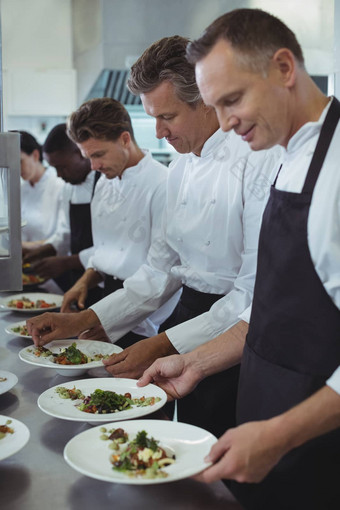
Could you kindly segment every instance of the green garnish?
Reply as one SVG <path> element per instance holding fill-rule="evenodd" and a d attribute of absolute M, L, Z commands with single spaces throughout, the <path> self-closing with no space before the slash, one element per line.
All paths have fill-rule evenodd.
<path fill-rule="evenodd" d="M 135 439 L 131 442 L 134 443 L 139 447 L 142 448 L 149 448 L 153 451 L 156 451 L 158 446 L 159 441 L 157 441 L 153 438 L 148 438 L 147 435 L 146 431 L 142 430 L 143 431 L 138 432 Z"/>

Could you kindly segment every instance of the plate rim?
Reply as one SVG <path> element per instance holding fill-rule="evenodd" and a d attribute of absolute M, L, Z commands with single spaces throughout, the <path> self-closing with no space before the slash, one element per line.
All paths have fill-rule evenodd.
<path fill-rule="evenodd" d="M 1 390 L 1 382 L 0 385 L 0 395 L 4 394 L 9 391 L 18 383 L 18 379 L 17 375 L 13 373 L 6 370 L 4 370 L 0 368 L 0 377 L 2 373 L 3 374 L 6 376 L 10 376 L 14 379 L 13 380 L 10 384 L 10 385 L 6 390 L 2 391 Z"/>
<path fill-rule="evenodd" d="M 100 474 L 92 473 L 90 474 L 87 469 L 77 465 L 70 457 L 70 450 L 73 444 L 77 442 L 80 436 L 94 434 L 94 431 L 98 431 L 98 439 L 100 430 L 102 424 L 81 432 L 70 439 L 65 446 L 63 452 L 64 459 L 68 465 L 85 476 L 110 483 L 118 483 L 134 485 L 147 485 L 163 483 L 168 483 L 184 479 L 200 472 L 209 467 L 212 463 L 205 463 L 202 457 L 202 464 L 192 469 L 187 469 L 184 473 L 164 478 L 149 479 L 124 477 L 124 475 L 120 477 L 101 476 Z M 208 446 L 211 447 L 218 439 L 210 432 L 200 427 L 182 422 L 167 420 L 139 419 L 108 423 L 106 425 L 108 428 L 111 424 L 113 428 L 121 427 L 122 428 L 136 425 L 136 429 L 140 427 L 147 430 L 151 423 L 154 427 L 159 426 L 160 431 L 164 427 L 164 423 L 173 427 L 178 427 L 192 429 L 198 429 L 200 432 L 208 435 Z M 162 438 L 156 437 L 157 438 L 162 444 Z M 110 453 L 108 448 L 108 458 Z"/>
<path fill-rule="evenodd" d="M 130 410 L 107 414 L 102 414 L 98 415 L 87 413 L 78 416 L 79 418 L 67 416 L 61 416 L 60 414 L 52 413 L 46 410 L 41 404 L 42 397 L 46 396 L 46 394 L 52 393 L 57 387 L 64 386 L 74 387 L 78 384 L 85 384 L 91 381 L 94 387 L 96 386 L 100 388 L 101 384 L 115 383 L 117 381 L 121 381 L 127 385 L 132 384 L 143 392 L 143 387 L 137 387 L 137 379 L 109 377 L 110 378 L 91 378 L 68 381 L 64 384 L 62 383 L 49 388 L 39 395 L 37 402 L 38 407 L 43 412 L 52 417 L 69 421 L 95 423 L 95 424 L 122 421 L 129 421 L 132 419 L 139 419 L 139 416 L 125 417 L 120 415 L 120 413 L 130 411 Z M 157 411 L 165 405 L 167 401 L 167 396 L 165 391 L 161 388 L 154 384 L 151 383 L 146 386 L 149 387 L 156 388 L 158 392 L 162 395 L 161 401 L 152 406 L 145 407 L 145 413 L 141 414 L 140 418 Z M 118 414 L 117 419 L 114 419 L 114 414 Z M 127 391 L 133 388 L 127 387 Z M 118 391 L 114 389 L 113 391 Z"/>
<path fill-rule="evenodd" d="M 18 337 L 29 339 L 33 339 L 31 335 L 22 335 L 12 331 L 10 330 L 14 327 L 18 327 L 26 324 L 26 321 L 24 319 L 23 321 L 19 321 L 14 323 L 9 324 L 5 327 L 5 331 L 7 334 L 14 335 Z"/>
<path fill-rule="evenodd" d="M 54 364 L 51 362 L 47 364 L 40 363 L 25 359 L 22 357 L 22 353 L 31 347 L 34 348 L 34 344 L 31 346 L 26 346 L 21 349 L 18 354 L 20 360 L 34 366 L 45 368 L 48 368 L 64 372 L 66 373 L 73 370 L 82 370 L 86 371 L 92 368 L 104 366 L 101 360 L 95 361 L 88 363 L 80 365 L 64 365 Z M 44 345 L 44 346 L 48 346 L 55 342 L 65 342 L 71 344 L 74 342 L 85 342 L 83 343 L 95 342 L 99 344 L 104 344 L 109 345 L 119 350 L 115 352 L 112 352 L 112 354 L 122 352 L 123 349 L 116 345 L 108 342 L 103 342 L 95 340 L 69 339 L 57 339 L 59 340 L 54 340 Z"/>
<path fill-rule="evenodd" d="M 20 443 L 20 438 L 16 438 L 14 442 L 14 447 L 11 452 L 4 455 L 0 452 L 0 461 L 4 460 L 9 457 L 17 453 L 26 446 L 30 438 L 30 431 L 26 424 L 19 420 L 10 416 L 4 415 L 0 415 L 0 421 L 4 420 L 3 419 L 12 421 L 11 426 L 15 427 L 19 427 L 21 434 L 23 436 Z M 14 435 L 13 437 L 12 439 L 14 439 Z"/>
<path fill-rule="evenodd" d="M 52 311 L 56 310 L 60 308 L 62 303 L 63 295 L 53 293 L 33 292 L 27 292 L 23 291 L 21 292 L 12 294 L 4 297 L 4 296 L 0 297 L 0 308 L 7 311 L 11 312 L 28 313 L 32 313 Z M 55 299 L 57 303 L 55 307 L 43 308 L 38 308 L 22 309 L 10 307 L 4 303 L 12 299 L 16 299 L 16 296 L 26 297 L 31 300 L 35 300 L 33 296 L 38 296 L 36 295 L 47 297 L 50 299 Z M 60 300 L 60 304 L 58 304 L 58 300 Z"/>

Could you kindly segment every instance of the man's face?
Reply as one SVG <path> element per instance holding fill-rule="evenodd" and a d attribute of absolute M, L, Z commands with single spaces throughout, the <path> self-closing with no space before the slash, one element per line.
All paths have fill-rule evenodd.
<path fill-rule="evenodd" d="M 214 107 L 221 127 L 225 132 L 232 129 L 248 142 L 252 150 L 266 149 L 277 144 L 286 146 L 291 135 L 292 126 L 289 117 L 289 92 L 279 67 L 273 64 L 269 66 L 267 76 L 246 69 L 237 62 L 237 54 L 225 40 L 219 40 L 208 55 L 196 64 L 196 79 L 203 99 L 205 103 Z"/>
<path fill-rule="evenodd" d="M 34 181 L 34 179 L 36 172 L 37 164 L 39 161 L 39 152 L 37 151 L 33 151 L 33 153 L 29 155 L 22 151 L 21 152 L 20 156 L 21 172 L 21 176 L 24 180 L 29 181 Z"/>
<path fill-rule="evenodd" d="M 48 164 L 56 169 L 58 176 L 62 178 L 66 182 L 73 184 L 73 185 L 83 183 L 90 170 L 90 166 L 87 160 L 83 158 L 79 150 L 75 149 L 76 150 L 61 150 L 48 153 L 44 153 L 44 158 L 48 163 Z"/>
<path fill-rule="evenodd" d="M 130 142 L 130 137 L 125 136 L 129 133 L 125 132 L 115 141 L 112 141 L 90 138 L 84 142 L 77 144 L 83 155 L 90 160 L 91 168 L 105 174 L 106 178 L 113 179 L 116 177 L 121 177 L 122 174 L 127 167 L 129 162 L 129 154 L 128 145 Z"/>
<path fill-rule="evenodd" d="M 203 103 L 199 103 L 196 108 L 192 108 L 186 103 L 178 99 L 173 85 L 168 81 L 164 81 L 152 91 L 147 93 L 141 94 L 141 98 L 145 112 L 156 119 L 156 136 L 158 139 L 165 138 L 175 149 L 179 153 L 187 153 L 192 152 L 200 156 L 202 147 L 206 140 L 206 135 L 202 128 L 205 124 L 206 120 L 206 112 L 204 108 Z"/>

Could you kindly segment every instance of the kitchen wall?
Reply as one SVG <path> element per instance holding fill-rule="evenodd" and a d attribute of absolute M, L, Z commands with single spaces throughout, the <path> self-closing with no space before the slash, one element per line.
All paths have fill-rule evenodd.
<path fill-rule="evenodd" d="M 197 37 L 211 21 L 225 12 L 238 7 L 258 7 L 269 11 L 283 19 L 297 35 L 305 54 L 308 71 L 312 74 L 333 74 L 333 26 L 334 0 L 286 0 L 282 2 L 278 0 L 109 0 L 73 0 L 74 32 L 74 61 L 78 74 L 78 99 L 84 98 L 93 84 L 93 76 L 98 76 L 101 68 L 125 68 L 130 66 L 149 44 L 161 37 L 178 34 L 193 38 Z"/>
<path fill-rule="evenodd" d="M 127 69 L 149 44 L 165 35 L 182 34 L 194 39 L 208 24 L 220 14 L 237 7 L 258 7 L 268 10 L 282 18 L 296 33 L 305 53 L 308 72 L 312 74 L 332 74 L 339 71 L 339 44 L 334 49 L 334 0 L 272 0 L 71 0 L 0 0 L 2 24 L 4 83 L 4 129 L 28 129 L 42 140 L 52 126 L 64 120 L 66 115 L 83 101 L 103 68 Z M 335 13 L 340 16 L 339 7 Z"/>
<path fill-rule="evenodd" d="M 5 130 L 14 129 L 25 129 L 33 133 L 42 141 L 51 127 L 60 122 L 64 121 L 66 115 L 77 106 L 76 73 L 73 63 L 72 24 L 72 0 L 0 0 L 2 28 L 3 86 L 4 126 Z"/>

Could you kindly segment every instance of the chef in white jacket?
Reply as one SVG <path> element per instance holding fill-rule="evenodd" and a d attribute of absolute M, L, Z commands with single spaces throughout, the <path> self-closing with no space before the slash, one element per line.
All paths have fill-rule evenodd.
<path fill-rule="evenodd" d="M 43 156 L 42 147 L 32 135 L 25 131 L 18 131 L 20 135 L 21 165 L 21 216 L 28 223 L 22 231 L 22 239 L 24 251 L 26 247 L 38 246 L 55 232 L 62 206 L 61 197 L 62 191 L 64 187 L 64 181 L 58 177 L 54 169 L 43 164 Z"/>
<path fill-rule="evenodd" d="M 56 169 L 58 175 L 64 183 L 62 194 L 59 198 L 61 205 L 60 212 L 54 232 L 38 247 L 29 251 L 26 255 L 24 260 L 33 264 L 34 271 L 45 279 L 53 278 L 62 290 L 66 291 L 79 278 L 83 271 L 83 267 L 78 256 L 79 251 L 92 245 L 92 239 L 90 209 L 90 204 L 96 182 L 96 176 L 87 160 L 83 158 L 78 148 L 68 137 L 66 133 L 66 123 L 55 125 L 48 134 L 42 148 L 44 159 Z M 91 294 L 90 305 L 102 297 L 101 289 L 94 289 Z M 51 200 L 53 204 L 53 190 L 51 190 Z"/>
<path fill-rule="evenodd" d="M 140 92 L 145 111 L 156 118 L 156 133 L 159 138 L 165 137 L 181 155 L 175 160 L 170 169 L 164 218 L 163 235 L 152 244 L 146 263 L 130 278 L 125 281 L 124 287 L 95 305 L 88 311 L 82 312 L 82 321 L 76 324 L 77 319 L 68 321 L 68 329 L 63 327 L 61 318 L 49 314 L 29 322 L 36 343 L 91 327 L 100 321 L 111 340 L 116 340 L 130 327 L 149 315 L 183 285 L 183 294 L 172 316 L 163 327 L 166 331 L 154 337 L 138 342 L 107 362 L 107 369 L 115 376 L 138 377 L 154 358 L 174 352 L 187 352 L 231 327 L 239 321 L 238 317 L 251 303 L 255 274 L 259 226 L 271 179 L 271 174 L 277 155 L 275 151 L 253 154 L 245 143 L 234 134 L 225 134 L 219 129 L 215 111 L 202 102 L 195 80 L 194 69 L 186 60 L 185 53 L 188 40 L 178 36 L 161 39 L 148 48 L 132 69 L 129 86 L 135 94 Z M 239 365 L 204 383 L 197 391 L 198 404 L 192 397 L 179 403 L 178 414 L 180 420 L 203 426 L 218 435 L 235 422 L 235 402 Z M 221 397 L 220 388 L 228 404 L 221 409 L 219 402 Z"/>
<path fill-rule="evenodd" d="M 79 109 L 72 113 L 68 121 L 68 134 L 90 162 L 93 169 L 103 174 L 97 184 L 91 206 L 93 245 L 79 253 L 80 260 L 86 269 L 85 273 L 64 296 L 62 311 L 68 311 L 72 303 L 76 303 L 80 309 L 84 307 L 88 291 L 95 285 L 104 279 L 104 295 L 110 294 L 116 290 L 122 288 L 125 280 L 134 274 L 146 260 L 150 246 L 161 234 L 161 223 L 166 193 L 167 167 L 152 158 L 150 153 L 139 148 L 135 140 L 130 117 L 123 105 L 114 99 L 100 98 L 85 102 Z M 179 296 L 178 291 L 154 313 L 130 327 L 126 322 L 126 334 L 119 339 L 119 345 L 125 347 L 141 339 L 156 335 L 160 325 L 170 314 L 177 303 Z"/>

